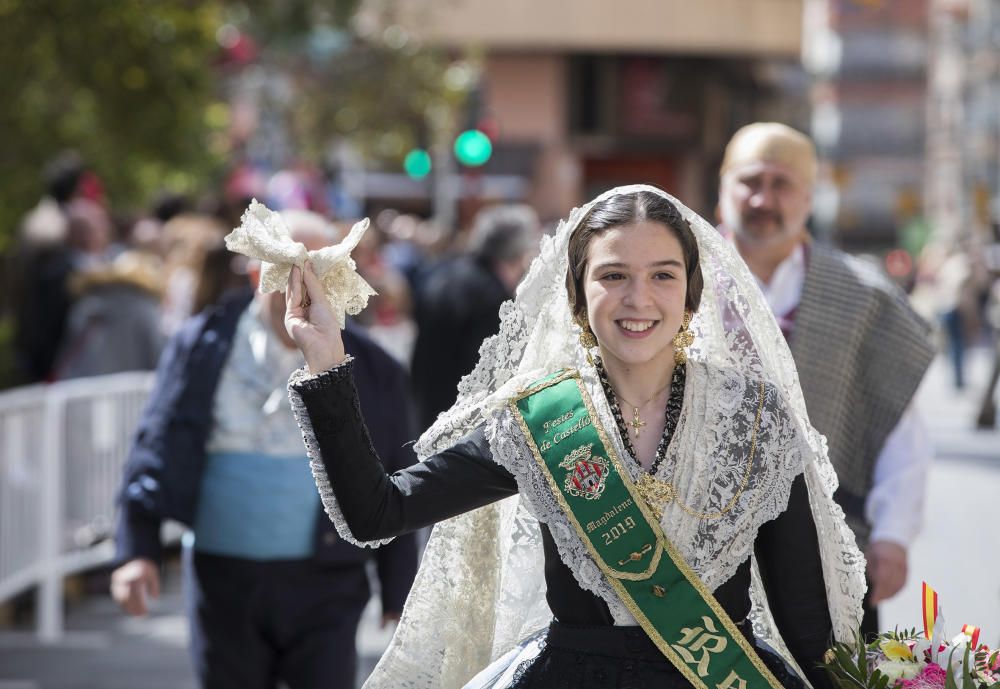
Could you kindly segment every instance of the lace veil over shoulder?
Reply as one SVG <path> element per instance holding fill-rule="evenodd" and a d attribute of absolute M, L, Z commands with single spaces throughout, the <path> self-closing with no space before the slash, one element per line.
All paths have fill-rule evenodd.
<path fill-rule="evenodd" d="M 485 423 L 495 459 L 517 475 L 522 494 L 435 525 L 394 639 L 365 686 L 369 688 L 446 689 L 462 687 L 475 673 L 527 635 L 546 625 L 552 617 L 546 603 L 539 521 L 544 521 L 580 585 L 606 599 L 617 624 L 635 624 L 584 552 L 576 548 L 543 490 L 531 490 L 531 476 L 505 404 L 522 387 L 548 373 L 565 367 L 579 369 L 606 427 L 613 427 L 610 413 L 578 338 L 565 288 L 569 237 L 593 205 L 614 195 L 645 191 L 666 197 L 689 222 L 698 243 L 704 283 L 701 304 L 690 326 L 697 338 L 689 351 L 689 377 L 684 410 L 668 457 L 679 491 L 707 495 L 708 491 L 693 491 L 731 470 L 718 454 L 732 455 L 721 432 L 707 435 L 699 429 L 710 423 L 738 424 L 757 408 L 751 395 L 747 412 L 743 382 L 760 380 L 767 385 L 767 415 L 781 420 L 770 424 L 776 430 L 762 435 L 759 453 L 762 469 L 730 518 L 711 523 L 664 512 L 664 530 L 711 590 L 724 582 L 751 552 L 757 526 L 784 510 L 792 478 L 804 471 L 819 537 L 828 601 L 837 639 L 853 639 L 865 589 L 863 559 L 832 495 L 837 483 L 823 437 L 810 425 L 791 353 L 752 275 L 734 250 L 709 223 L 658 188 L 640 185 L 616 188 L 571 213 L 552 236 L 543 238 L 541 249 L 512 300 L 502 305 L 500 333 L 482 343 L 478 366 L 460 382 L 458 399 L 416 443 L 421 459 L 442 450 Z M 760 578 L 755 574 L 751 592 L 755 633 L 780 651 L 785 649 L 769 614 Z"/>

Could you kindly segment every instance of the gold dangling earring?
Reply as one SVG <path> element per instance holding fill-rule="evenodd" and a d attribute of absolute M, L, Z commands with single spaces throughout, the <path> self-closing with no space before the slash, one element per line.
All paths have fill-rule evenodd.
<path fill-rule="evenodd" d="M 690 311 L 685 310 L 681 328 L 673 338 L 672 343 L 675 348 L 674 358 L 677 365 L 683 365 L 688 361 L 688 356 L 686 348 L 693 344 L 695 337 L 693 333 L 689 329 L 690 322 L 692 317 Z"/>
<path fill-rule="evenodd" d="M 590 327 L 589 323 L 585 317 L 581 317 L 576 321 L 581 330 L 579 337 L 579 341 L 586 353 L 588 361 L 593 365 L 593 359 L 590 350 L 598 346 L 597 340 Z"/>

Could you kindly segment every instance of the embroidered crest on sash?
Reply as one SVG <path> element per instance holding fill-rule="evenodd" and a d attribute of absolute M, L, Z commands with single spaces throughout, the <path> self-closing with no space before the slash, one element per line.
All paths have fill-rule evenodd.
<path fill-rule="evenodd" d="M 579 447 L 568 454 L 558 466 L 570 470 L 566 476 L 564 486 L 567 493 L 573 496 L 593 500 L 598 499 L 604 491 L 608 467 L 607 460 L 597 455 L 592 455 L 593 442 Z"/>

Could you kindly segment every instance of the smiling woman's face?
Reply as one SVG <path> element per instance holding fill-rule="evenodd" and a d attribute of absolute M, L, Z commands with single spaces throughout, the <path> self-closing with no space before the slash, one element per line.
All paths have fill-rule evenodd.
<path fill-rule="evenodd" d="M 600 345 L 605 365 L 619 364 L 630 370 L 654 366 L 672 367 L 674 348 L 671 341 L 682 325 L 687 289 L 686 267 L 682 247 L 673 231 L 658 222 L 642 221 L 637 224 L 609 229 L 592 238 L 588 246 L 587 261 L 583 284 L 589 323 Z"/>

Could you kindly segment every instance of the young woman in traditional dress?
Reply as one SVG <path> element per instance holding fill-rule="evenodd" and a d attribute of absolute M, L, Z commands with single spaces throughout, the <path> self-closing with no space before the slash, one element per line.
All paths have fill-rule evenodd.
<path fill-rule="evenodd" d="M 864 587 L 862 558 L 831 497 L 836 484 L 823 439 L 809 424 L 789 350 L 749 271 L 713 227 L 660 189 L 637 186 L 614 189 L 574 212 L 544 244 L 515 297 L 500 310 L 501 333 L 483 343 L 480 364 L 462 381 L 456 403 L 422 437 L 415 448 L 423 461 L 402 472 L 386 476 L 371 447 L 334 316 L 312 271 L 294 269 L 289 282 L 286 327 L 303 351 L 308 366 L 291 377 L 289 388 L 326 510 L 346 540 L 375 547 L 399 534 L 437 523 L 394 640 L 365 686 L 422 689 L 470 687 L 688 687 L 734 689 L 827 684 L 819 663 L 833 638 L 848 640 L 856 629 Z"/>

